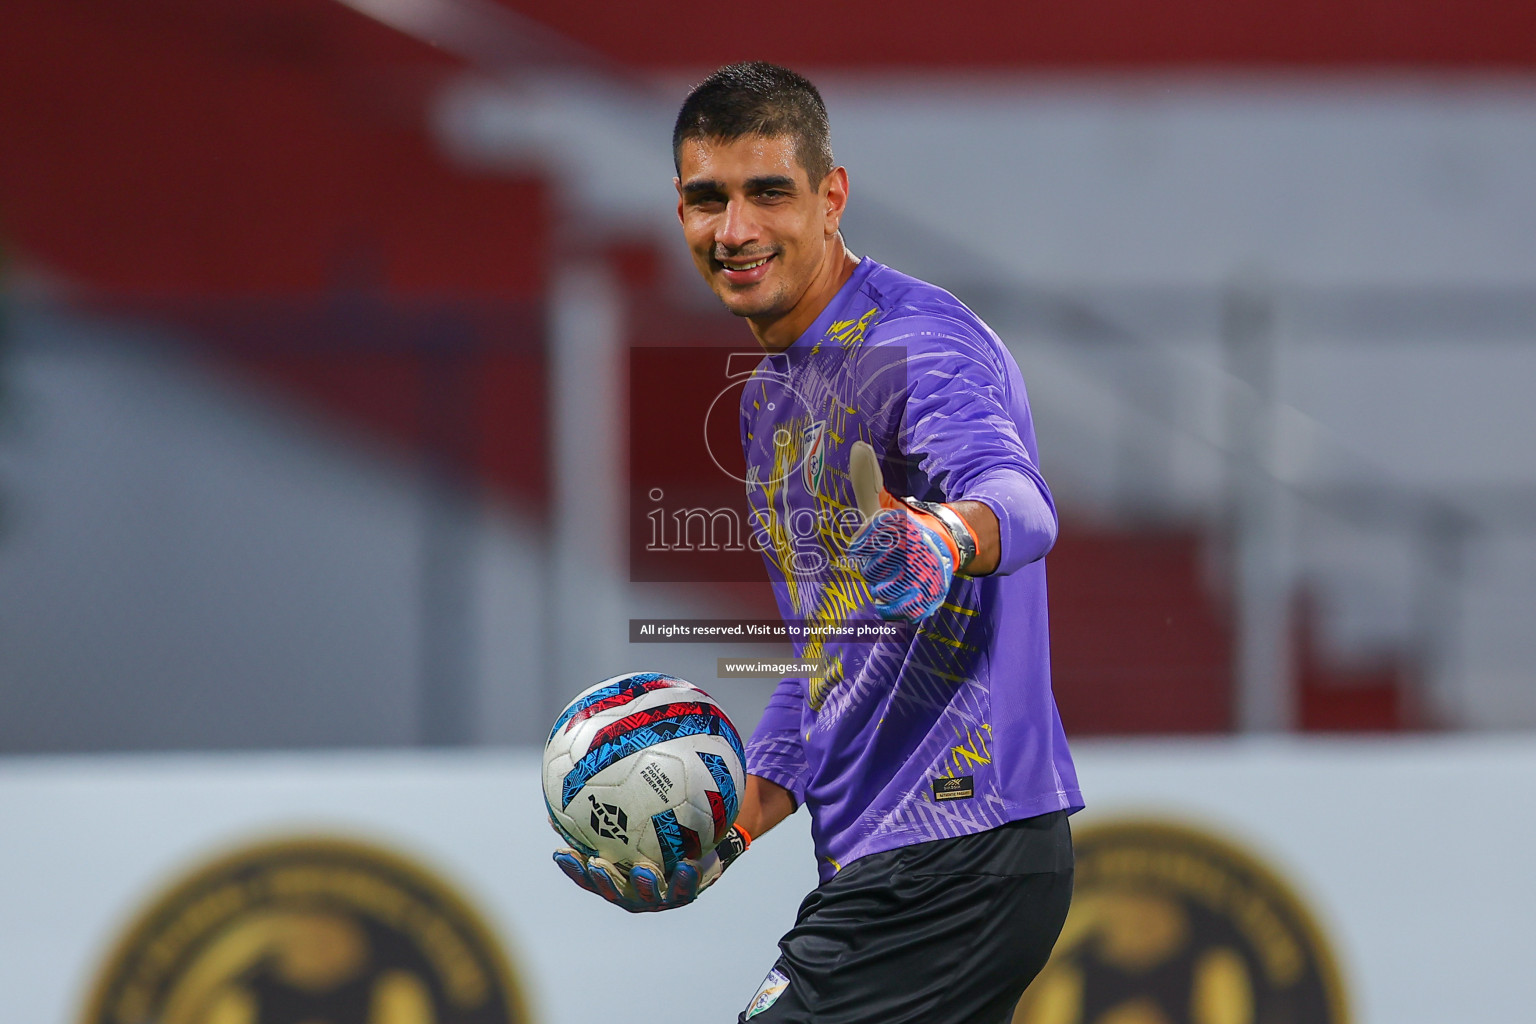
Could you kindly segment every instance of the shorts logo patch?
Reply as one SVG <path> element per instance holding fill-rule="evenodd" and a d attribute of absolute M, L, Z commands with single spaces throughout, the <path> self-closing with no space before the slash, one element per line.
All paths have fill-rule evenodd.
<path fill-rule="evenodd" d="M 745 1019 L 749 1019 L 771 1007 L 788 986 L 790 978 L 782 971 L 775 966 L 767 975 L 746 1009 Z"/>
<path fill-rule="evenodd" d="M 939 778 L 931 781 L 934 801 L 943 801 L 974 798 L 973 776 Z"/>

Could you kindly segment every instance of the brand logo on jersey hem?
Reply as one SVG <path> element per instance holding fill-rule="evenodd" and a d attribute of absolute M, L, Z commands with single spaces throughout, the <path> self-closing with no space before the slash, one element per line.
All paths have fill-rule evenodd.
<path fill-rule="evenodd" d="M 933 798 L 937 801 L 943 801 L 974 798 L 973 776 L 940 778 L 932 780 Z"/>
<path fill-rule="evenodd" d="M 788 987 L 789 977 L 778 968 L 773 968 L 767 975 L 750 1002 L 745 1013 L 745 1019 L 749 1019 L 771 1007 Z"/>

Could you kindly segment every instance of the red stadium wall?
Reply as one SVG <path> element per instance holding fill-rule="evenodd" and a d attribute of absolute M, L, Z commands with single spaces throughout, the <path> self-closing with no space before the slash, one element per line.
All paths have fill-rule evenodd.
<path fill-rule="evenodd" d="M 1383 732 L 1426 729 L 1434 726 L 1412 684 L 1414 667 L 1400 654 L 1383 653 L 1363 664 L 1339 665 L 1330 659 L 1319 641 L 1319 612 L 1311 596 L 1303 591 L 1293 603 L 1293 649 L 1294 709 L 1297 729 L 1309 732 Z"/>
<path fill-rule="evenodd" d="M 545 491 L 541 322 L 551 228 L 545 185 L 533 177 L 475 175 L 447 163 L 429 134 L 426 105 L 438 84 L 463 69 L 442 54 L 329 0 L 240 0 L 213 5 L 175 0 L 48 2 L 21 0 L 6 9 L 6 58 L 0 69 L 0 233 L 21 261 L 62 279 L 70 294 L 104 312 L 171 324 L 227 366 L 241 367 L 328 415 L 431 456 L 451 471 L 536 501 Z"/>
<path fill-rule="evenodd" d="M 1067 520 L 1048 559 L 1053 684 L 1064 725 L 1070 734 L 1222 733 L 1233 729 L 1233 636 L 1226 606 L 1212 594 L 1201 568 L 1202 538 L 1191 532 L 1134 532 L 1083 528 Z"/>
<path fill-rule="evenodd" d="M 616 60 L 636 67 L 701 69 L 735 60 L 760 59 L 833 71 L 1021 69 L 1134 70 L 1173 68 L 1273 68 L 1344 69 L 1361 67 L 1521 70 L 1536 66 L 1536 5 L 1500 0 L 1400 0 L 1239 0 L 1218 4 L 1207 0 L 1096 0 L 1086 3 L 992 0 L 945 6 L 915 0 L 780 4 L 769 10 L 750 5 L 716 5 L 707 9 L 677 0 L 658 0 L 621 4 L 597 0 L 498 0 Z"/>
<path fill-rule="evenodd" d="M 546 227 L 542 187 L 532 179 L 477 177 L 447 165 L 426 133 L 425 105 L 435 84 L 460 69 L 443 55 L 327 0 L 203 4 L 166 1 L 52 3 L 24 0 L 7 6 L 7 59 L 0 67 L 0 135 L 10 156 L 0 163 L 0 202 L 6 231 L 21 250 L 97 290 L 159 295 L 313 295 L 360 285 L 398 294 L 534 299 L 542 293 Z"/>

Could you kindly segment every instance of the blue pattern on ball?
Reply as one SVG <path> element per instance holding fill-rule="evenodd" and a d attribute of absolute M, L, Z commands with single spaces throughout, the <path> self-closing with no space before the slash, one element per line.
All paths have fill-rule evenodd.
<path fill-rule="evenodd" d="M 734 781 L 724 759 L 718 755 L 700 751 L 698 755 L 709 771 L 722 798 L 726 812 L 727 820 L 733 822 L 738 815 L 738 796 Z"/>
<path fill-rule="evenodd" d="M 685 859 L 685 855 L 680 825 L 674 811 L 669 809 L 651 817 L 663 856 L 663 876 L 670 879 L 678 862 Z"/>
<path fill-rule="evenodd" d="M 601 688 L 574 702 L 566 708 L 553 727 L 546 742 L 552 739 L 566 723 L 585 709 L 610 698 L 638 689 L 645 684 L 665 678 L 664 673 L 646 672 L 631 675 L 615 683 Z"/>
<path fill-rule="evenodd" d="M 716 735 L 726 739 L 741 762 L 745 765 L 745 756 L 740 737 L 720 711 L 714 714 L 687 714 L 657 721 L 600 744 L 585 755 L 565 777 L 562 787 L 562 809 L 568 806 L 585 785 L 599 772 L 625 758 L 649 747 L 676 738 L 693 735 Z"/>

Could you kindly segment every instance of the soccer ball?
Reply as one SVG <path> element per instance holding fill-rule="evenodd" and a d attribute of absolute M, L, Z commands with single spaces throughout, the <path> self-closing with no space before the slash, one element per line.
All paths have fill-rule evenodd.
<path fill-rule="evenodd" d="M 640 859 L 659 865 L 668 878 L 681 858 L 697 859 L 715 847 L 734 823 L 745 781 L 744 752 L 739 734 L 724 712 L 708 694 L 684 680 L 652 671 L 614 676 L 580 693 L 561 713 L 550 734 L 543 754 L 543 785 L 549 821 L 573 848 L 588 856 L 601 856 L 626 869 Z"/>

